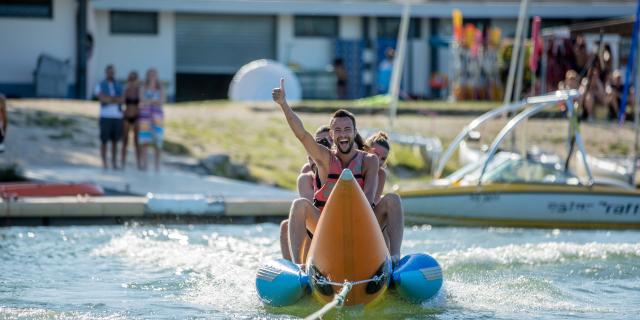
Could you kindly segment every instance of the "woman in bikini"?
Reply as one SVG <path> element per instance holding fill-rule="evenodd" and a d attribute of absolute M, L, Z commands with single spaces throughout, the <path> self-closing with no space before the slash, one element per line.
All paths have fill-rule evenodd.
<path fill-rule="evenodd" d="M 121 168 L 124 169 L 126 164 L 126 160 L 128 145 L 129 132 L 133 129 L 134 144 L 136 163 L 139 170 L 141 166 L 140 159 L 140 149 L 138 137 L 139 131 L 139 126 L 138 122 L 139 114 L 140 90 L 140 85 L 138 79 L 138 75 L 136 71 L 131 71 L 128 76 L 126 86 L 124 92 L 124 97 L 126 108 L 124 111 L 123 134 L 123 141 L 121 159 Z"/>

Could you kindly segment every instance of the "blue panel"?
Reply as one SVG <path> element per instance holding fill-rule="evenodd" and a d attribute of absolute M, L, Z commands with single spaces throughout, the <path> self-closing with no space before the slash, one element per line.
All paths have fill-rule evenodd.
<path fill-rule="evenodd" d="M 30 83 L 0 83 L 0 93 L 4 94 L 8 98 L 31 98 L 35 97 L 35 86 Z M 68 85 L 67 94 L 66 98 L 75 98 L 75 85 L 73 84 Z"/>
<path fill-rule="evenodd" d="M 363 40 L 347 40 L 337 39 L 335 46 L 335 57 L 343 60 L 347 75 L 347 91 L 346 95 L 348 99 L 356 99 L 364 96 L 364 84 L 362 80 L 362 75 L 364 68 L 364 64 L 362 60 L 362 55 L 365 44 Z"/>
<path fill-rule="evenodd" d="M 0 83 L 0 93 L 3 93 L 6 97 L 11 98 L 16 98 L 33 97 L 35 93 L 35 88 L 33 84 L 18 84 Z"/>

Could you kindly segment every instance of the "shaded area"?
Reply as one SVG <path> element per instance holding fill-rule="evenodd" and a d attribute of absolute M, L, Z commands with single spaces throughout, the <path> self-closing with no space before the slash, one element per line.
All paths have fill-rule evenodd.
<path fill-rule="evenodd" d="M 205 100 L 218 99 L 227 99 L 229 86 L 233 75 L 227 74 L 200 74 L 178 73 L 176 75 L 176 101 L 180 102 L 183 101 Z"/>

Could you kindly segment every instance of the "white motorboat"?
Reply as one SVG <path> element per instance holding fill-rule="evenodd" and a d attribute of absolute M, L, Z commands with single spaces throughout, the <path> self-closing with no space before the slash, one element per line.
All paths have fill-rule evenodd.
<path fill-rule="evenodd" d="M 565 161 L 533 159 L 510 152 L 500 152 L 499 147 L 518 125 L 532 116 L 561 102 L 570 107 L 579 93 L 573 91 L 559 91 L 549 95 L 529 98 L 520 104 L 514 104 L 497 109 L 496 114 L 501 114 L 508 110 L 525 109 L 511 119 L 500 132 L 480 161 L 472 162 L 445 178 L 436 181 L 428 187 L 410 190 L 400 190 L 406 219 L 411 222 L 435 224 L 462 225 L 485 225 L 514 227 L 587 228 L 640 228 L 640 192 L 628 185 L 613 183 L 600 183 L 593 178 L 587 159 L 574 108 L 567 108 L 567 118 L 570 124 L 569 142 L 575 142 L 575 147 L 570 147 Z M 586 169 L 586 178 L 580 178 L 570 171 L 569 160 L 573 158 L 574 149 L 582 156 L 578 158 Z M 447 160 L 476 124 L 472 123 L 463 130 L 444 154 L 443 161 Z M 441 173 L 444 166 L 442 160 L 435 175 Z"/>

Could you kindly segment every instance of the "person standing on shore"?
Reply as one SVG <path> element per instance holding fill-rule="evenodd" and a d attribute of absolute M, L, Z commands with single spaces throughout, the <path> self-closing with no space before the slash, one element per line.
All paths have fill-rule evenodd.
<path fill-rule="evenodd" d="M 343 100 L 347 98 L 347 81 L 348 77 L 346 69 L 344 64 L 344 60 L 340 58 L 336 58 L 333 63 L 334 71 L 336 79 L 336 96 L 338 100 Z"/>
<path fill-rule="evenodd" d="M 139 141 L 141 148 L 140 155 L 141 169 L 146 170 L 148 166 L 147 153 L 149 144 L 154 148 L 154 156 L 155 171 L 159 171 L 160 161 L 160 153 L 162 148 L 164 132 L 163 125 L 164 116 L 162 106 L 165 100 L 165 94 L 161 84 L 159 81 L 156 69 L 152 68 L 147 71 L 144 85 L 141 89 L 140 94 L 141 99 L 140 104 L 139 131 Z"/>
<path fill-rule="evenodd" d="M 395 52 L 393 48 L 388 47 L 385 51 L 385 59 L 381 61 L 378 67 L 377 83 L 378 93 L 381 94 L 388 94 L 389 92 Z"/>
<path fill-rule="evenodd" d="M 139 170 L 141 166 L 140 159 L 140 148 L 138 139 L 139 125 L 138 121 L 139 115 L 140 91 L 140 85 L 138 79 L 138 72 L 133 71 L 128 74 L 127 83 L 124 92 L 124 99 L 126 107 L 124 112 L 123 131 L 123 141 L 121 159 L 121 167 L 125 169 L 129 134 L 129 133 L 133 128 L 134 146 L 137 166 Z"/>
<path fill-rule="evenodd" d="M 105 68 L 106 78 L 97 85 L 95 89 L 95 93 L 100 102 L 100 118 L 99 120 L 101 147 L 100 151 L 104 170 L 108 169 L 107 160 L 107 144 L 111 141 L 111 155 L 112 169 L 118 170 L 117 161 L 117 148 L 123 132 L 122 114 L 121 105 L 124 99 L 122 86 L 115 80 L 115 68 L 110 64 Z"/>

